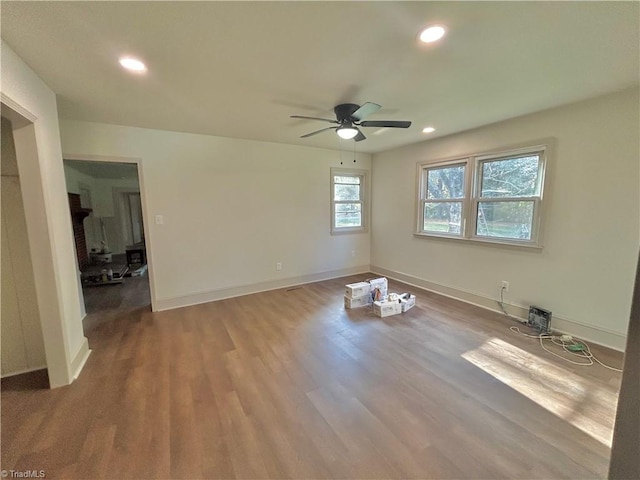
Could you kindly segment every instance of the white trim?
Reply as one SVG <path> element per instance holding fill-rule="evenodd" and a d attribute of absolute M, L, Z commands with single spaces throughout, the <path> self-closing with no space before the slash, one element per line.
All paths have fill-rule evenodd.
<path fill-rule="evenodd" d="M 468 238 L 476 240 L 527 246 L 542 247 L 540 231 L 542 217 L 541 213 L 544 187 L 544 176 L 546 171 L 547 145 L 539 145 L 530 147 L 473 157 L 474 166 L 473 185 L 470 198 L 472 206 L 470 213 L 471 227 Z M 537 182 L 538 194 L 531 196 L 505 197 L 481 197 L 483 178 L 483 164 L 489 162 L 499 162 L 525 156 L 538 156 Z M 478 208 L 481 203 L 519 202 L 533 202 L 533 207 L 530 231 L 530 240 L 506 237 L 494 237 L 477 234 L 478 226 Z"/>
<path fill-rule="evenodd" d="M 422 161 L 417 163 L 415 214 L 416 221 L 414 235 L 428 238 L 432 237 L 529 248 L 542 248 L 543 214 L 545 208 L 543 200 L 546 172 L 548 165 L 548 151 L 553 148 L 554 139 L 547 139 L 545 143 L 508 149 L 499 149 L 495 151 L 454 157 L 432 161 Z M 526 155 L 537 155 L 539 159 L 538 166 L 538 181 L 539 195 L 524 197 L 479 197 L 482 181 L 482 164 L 491 161 L 501 161 Z M 477 234 L 478 205 L 482 202 L 514 202 L 517 201 L 533 201 L 533 208 L 530 232 L 530 240 L 523 239 L 483 236 Z M 442 199 L 429 199 L 425 176 L 427 171 L 453 167 L 457 165 L 464 166 L 464 194 L 462 198 Z M 460 234 L 444 232 L 424 231 L 424 203 L 461 203 L 461 217 Z"/>
<path fill-rule="evenodd" d="M 466 194 L 470 189 L 472 175 L 468 174 L 471 167 L 471 157 L 461 157 L 455 159 L 439 161 L 434 163 L 428 162 L 419 162 L 417 173 L 417 188 L 418 198 L 416 216 L 416 234 L 424 236 L 434 236 L 444 238 L 463 239 L 467 239 L 466 222 L 470 210 L 469 199 Z M 434 199 L 428 199 L 428 187 L 427 182 L 424 182 L 424 175 L 425 171 L 451 168 L 456 166 L 460 166 L 464 167 L 463 181 L 463 196 L 458 198 Z M 424 231 L 424 208 L 425 203 L 461 203 L 461 222 L 459 234 L 444 232 Z"/>
<path fill-rule="evenodd" d="M 370 213 L 370 202 L 369 170 L 335 167 L 330 167 L 330 231 L 331 235 L 335 235 L 361 233 L 368 233 L 369 229 Z M 345 176 L 360 177 L 360 201 L 338 201 L 334 200 L 334 176 Z M 335 207 L 336 203 L 361 203 L 361 213 L 362 225 L 358 227 L 335 227 Z"/>
<path fill-rule="evenodd" d="M 79 376 L 90 355 L 91 351 L 89 347 L 87 338 L 85 337 L 78 351 L 73 358 L 70 365 L 71 379 L 76 380 Z"/>
<path fill-rule="evenodd" d="M 2 112 L 12 123 L 12 126 L 14 130 L 27 125 L 27 123 L 35 123 L 37 120 L 37 116 L 32 113 L 17 102 L 12 99 L 3 92 L 0 92 L 0 102 L 14 111 L 29 122 L 24 122 L 24 120 L 19 118 L 14 118 L 10 111 Z"/>
<path fill-rule="evenodd" d="M 359 266 L 336 270 L 329 271 L 306 275 L 275 280 L 270 280 L 253 284 L 241 285 L 216 289 L 180 296 L 157 299 L 156 305 L 157 311 L 167 310 L 216 301 L 235 297 L 310 283 L 338 278 L 351 275 L 361 274 L 370 272 L 369 265 Z"/>
<path fill-rule="evenodd" d="M 371 272 L 415 287 L 461 301 L 488 310 L 500 313 L 496 300 L 485 295 L 430 281 L 408 274 L 372 265 Z M 627 334 L 592 325 L 553 314 L 552 321 L 553 330 L 562 333 L 570 334 L 578 338 L 622 352 L 625 350 Z M 506 311 L 520 321 L 525 321 L 528 314 L 528 306 L 505 303 Z"/>
<path fill-rule="evenodd" d="M 479 162 L 490 160 L 497 160 L 506 159 L 517 156 L 529 154 L 534 151 L 539 151 L 543 152 L 547 150 L 549 146 L 545 143 L 535 145 L 525 146 L 513 149 L 499 150 L 492 152 L 474 155 L 475 159 Z"/>

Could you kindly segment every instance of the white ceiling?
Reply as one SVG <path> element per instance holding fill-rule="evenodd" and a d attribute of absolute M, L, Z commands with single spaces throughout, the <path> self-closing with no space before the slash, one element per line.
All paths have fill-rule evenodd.
<path fill-rule="evenodd" d="M 384 107 L 368 119 L 413 120 L 409 130 L 365 128 L 366 140 L 357 144 L 358 151 L 375 152 L 465 130 L 639 84 L 639 2 L 15 2 L 2 0 L 1 36 L 44 80 L 58 95 L 60 116 L 64 118 L 329 148 L 353 148 L 353 141 L 341 141 L 330 131 L 302 140 L 298 136 L 328 126 L 320 122 L 289 119 L 292 114 L 333 118 L 332 107 L 339 103 L 377 102 Z M 417 45 L 416 36 L 422 25 L 438 23 L 448 26 L 448 35 L 436 46 Z M 139 56 L 150 69 L 143 77 L 127 74 L 116 62 L 123 53 Z M 429 136 L 420 131 L 429 124 L 438 130 Z"/>

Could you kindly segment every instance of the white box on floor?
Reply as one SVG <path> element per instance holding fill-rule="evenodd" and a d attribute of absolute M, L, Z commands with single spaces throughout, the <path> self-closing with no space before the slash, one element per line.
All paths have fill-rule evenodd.
<path fill-rule="evenodd" d="M 373 304 L 374 313 L 378 316 L 383 318 L 385 317 L 402 313 L 402 308 L 401 303 L 397 302 L 385 302 L 375 301 Z"/>
<path fill-rule="evenodd" d="M 351 298 L 362 297 L 360 296 L 369 295 L 371 290 L 371 285 L 367 282 L 357 282 L 359 283 L 348 284 L 344 287 L 346 287 L 345 295 Z"/>
<path fill-rule="evenodd" d="M 378 278 L 370 279 L 369 282 L 372 295 L 373 299 L 382 300 L 387 297 L 388 291 L 388 282 L 386 278 L 382 277 Z"/>
<path fill-rule="evenodd" d="M 401 302 L 402 311 L 403 313 L 414 307 L 416 303 L 416 299 L 415 295 L 409 295 L 411 296 L 407 299 L 402 299 Z"/>
<path fill-rule="evenodd" d="M 356 297 L 350 297 L 345 294 L 344 301 L 344 306 L 348 309 L 362 307 L 370 305 L 372 301 L 370 293 L 365 295 Z"/>

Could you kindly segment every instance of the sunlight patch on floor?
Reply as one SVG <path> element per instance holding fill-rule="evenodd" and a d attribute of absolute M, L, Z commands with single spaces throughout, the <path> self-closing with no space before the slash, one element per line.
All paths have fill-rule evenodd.
<path fill-rule="evenodd" d="M 618 396 L 616 392 L 594 383 L 550 362 L 497 338 L 490 338 L 483 345 L 460 355 L 465 359 L 565 421 L 586 433 L 606 446 L 611 447 L 613 427 Z"/>

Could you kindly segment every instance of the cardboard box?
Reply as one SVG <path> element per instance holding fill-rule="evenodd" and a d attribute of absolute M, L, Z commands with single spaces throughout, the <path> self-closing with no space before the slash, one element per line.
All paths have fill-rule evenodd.
<path fill-rule="evenodd" d="M 388 293 L 388 282 L 386 278 L 382 277 L 380 278 L 370 279 L 369 281 L 370 287 L 370 291 L 373 299 L 381 301 L 381 300 L 385 299 Z"/>
<path fill-rule="evenodd" d="M 348 309 L 362 307 L 370 305 L 372 303 L 372 299 L 370 294 L 365 295 L 351 298 L 347 295 L 344 296 L 344 306 Z"/>
<path fill-rule="evenodd" d="M 416 303 L 416 299 L 415 295 L 409 295 L 411 296 L 407 299 L 402 299 L 401 301 L 401 305 L 402 311 L 403 313 L 414 307 Z"/>
<path fill-rule="evenodd" d="M 345 295 L 351 298 L 361 297 L 366 295 L 370 295 L 371 289 L 371 285 L 367 282 L 360 282 L 356 283 L 345 285 L 346 288 Z"/>
<path fill-rule="evenodd" d="M 402 313 L 402 304 L 396 301 L 394 302 L 385 302 L 375 301 L 373 304 L 374 313 L 378 316 L 383 318 L 385 317 Z"/>

